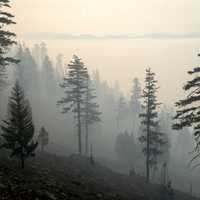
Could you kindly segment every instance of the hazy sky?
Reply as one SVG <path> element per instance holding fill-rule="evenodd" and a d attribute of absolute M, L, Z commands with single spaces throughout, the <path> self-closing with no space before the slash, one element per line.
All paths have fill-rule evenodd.
<path fill-rule="evenodd" d="M 131 80 L 137 75 L 143 82 L 144 76 L 144 71 L 147 66 L 151 66 L 156 73 L 161 85 L 160 95 L 162 101 L 172 104 L 182 93 L 182 86 L 187 77 L 186 71 L 196 64 L 200 61 L 195 55 L 199 52 L 200 44 L 200 16 L 199 12 L 200 4 L 200 0 L 100 0 L 13 0 L 12 8 L 18 23 L 15 27 L 20 40 L 25 40 L 28 45 L 32 45 L 43 40 L 48 44 L 50 54 L 54 56 L 59 53 L 65 54 L 65 62 L 67 63 L 75 52 L 82 57 L 88 66 L 94 69 L 98 68 L 105 79 L 112 83 L 116 80 L 119 80 L 121 86 L 126 93 L 130 92 Z M 195 37 L 191 36 L 192 39 L 177 38 L 171 39 L 167 38 L 161 39 L 151 39 L 113 40 L 100 40 L 96 41 L 92 40 L 69 40 L 58 41 L 45 38 L 49 33 L 58 34 L 91 34 L 95 35 L 102 34 L 109 34 L 118 35 L 122 34 L 131 35 L 149 34 L 153 33 L 159 35 L 165 33 L 165 35 L 175 34 L 180 35 L 195 33 Z M 27 34 L 38 34 L 44 36 L 39 40 L 27 39 Z"/>
<path fill-rule="evenodd" d="M 199 16 L 200 0 L 122 0 L 55 0 L 57 1 L 49 0 L 13 0 L 13 7 L 19 24 L 17 26 L 19 33 L 36 32 L 54 32 L 87 33 L 132 33 L 155 32 L 200 32 L 200 18 Z"/>

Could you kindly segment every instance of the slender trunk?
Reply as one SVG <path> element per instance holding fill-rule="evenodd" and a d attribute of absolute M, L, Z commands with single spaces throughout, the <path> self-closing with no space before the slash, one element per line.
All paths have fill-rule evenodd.
<path fill-rule="evenodd" d="M 81 136 L 81 118 L 80 107 L 80 103 L 78 100 L 77 104 L 77 108 L 78 120 L 78 147 L 79 155 L 82 155 L 82 146 L 81 141 L 82 143 Z"/>
<path fill-rule="evenodd" d="M 89 152 L 88 151 L 89 146 L 88 148 L 88 125 L 89 121 L 88 123 L 89 117 L 89 105 L 90 97 L 89 99 L 90 94 L 89 89 L 89 78 L 87 78 L 87 86 L 86 95 L 85 110 L 85 154 L 87 157 Z"/>
<path fill-rule="evenodd" d="M 149 165 L 149 156 L 150 158 L 149 153 L 149 137 L 150 139 L 149 135 L 150 137 L 150 132 L 149 123 L 147 123 L 147 148 L 146 163 L 146 182 L 149 183 L 149 174 L 150 176 L 149 170 L 150 172 Z"/>
<path fill-rule="evenodd" d="M 148 95 L 147 110 L 147 145 L 146 149 L 147 147 L 146 164 L 146 183 L 149 183 L 150 171 L 149 161 L 150 155 L 150 96 Z M 150 81 L 149 83 L 149 88 L 150 86 Z"/>
<path fill-rule="evenodd" d="M 85 125 L 85 129 L 86 133 L 85 138 L 85 153 L 87 157 L 88 155 L 88 124 L 86 121 Z"/>
<path fill-rule="evenodd" d="M 81 100 L 80 85 L 80 75 L 81 74 L 77 73 L 77 77 L 75 78 L 77 78 L 76 82 L 77 80 L 76 96 L 77 112 L 77 121 L 78 125 L 77 123 L 78 129 L 78 149 L 79 155 L 82 155 L 82 146 L 81 131 L 81 102 L 80 98 Z"/>

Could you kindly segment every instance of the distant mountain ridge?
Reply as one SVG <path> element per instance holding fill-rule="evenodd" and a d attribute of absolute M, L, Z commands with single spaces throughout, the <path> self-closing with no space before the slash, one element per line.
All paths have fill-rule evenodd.
<path fill-rule="evenodd" d="M 195 32 L 177 33 L 163 32 L 151 33 L 131 34 L 100 34 L 76 33 L 77 34 L 71 33 L 56 33 L 46 32 L 42 32 L 40 33 L 27 33 L 23 35 L 23 38 L 28 39 L 33 39 L 31 40 L 37 39 L 41 39 L 60 40 L 100 40 L 105 39 L 103 40 L 114 39 L 200 39 L 200 32 Z"/>

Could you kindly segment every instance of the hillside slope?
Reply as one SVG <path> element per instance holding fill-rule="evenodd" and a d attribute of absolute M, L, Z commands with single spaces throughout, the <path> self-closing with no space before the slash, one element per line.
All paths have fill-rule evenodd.
<path fill-rule="evenodd" d="M 60 157 L 48 154 L 43 154 L 27 162 L 26 168 L 24 171 L 19 169 L 16 162 L 11 161 L 4 157 L 1 158 L 0 163 L 0 199 L 3 200 L 74 200 L 92 200 L 96 199 L 107 200 L 143 200 L 150 199 L 154 200 L 159 199 L 158 186 L 150 185 L 148 189 L 150 195 L 147 194 L 147 188 L 144 179 L 138 176 L 130 177 L 116 173 L 96 163 L 92 165 L 89 160 L 90 159 L 73 155 L 69 157 Z M 194 199 L 185 194 L 176 192 L 176 200 L 189 200 Z"/>

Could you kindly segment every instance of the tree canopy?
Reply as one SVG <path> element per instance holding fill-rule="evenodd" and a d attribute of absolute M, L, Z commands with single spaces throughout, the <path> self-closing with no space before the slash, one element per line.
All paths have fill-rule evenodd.
<path fill-rule="evenodd" d="M 28 100 L 26 99 L 23 91 L 19 84 L 18 80 L 12 90 L 8 105 L 8 119 L 3 121 L 4 124 L 1 127 L 3 132 L 2 134 L 3 140 L 4 138 L 2 147 L 11 150 L 11 152 L 10 156 L 13 157 L 17 157 L 21 162 L 21 167 L 24 168 L 24 163 L 25 159 L 29 157 L 34 155 L 34 152 L 37 146 L 37 142 L 33 142 L 34 132 L 34 126 L 32 118 L 32 114 L 30 106 Z"/>

